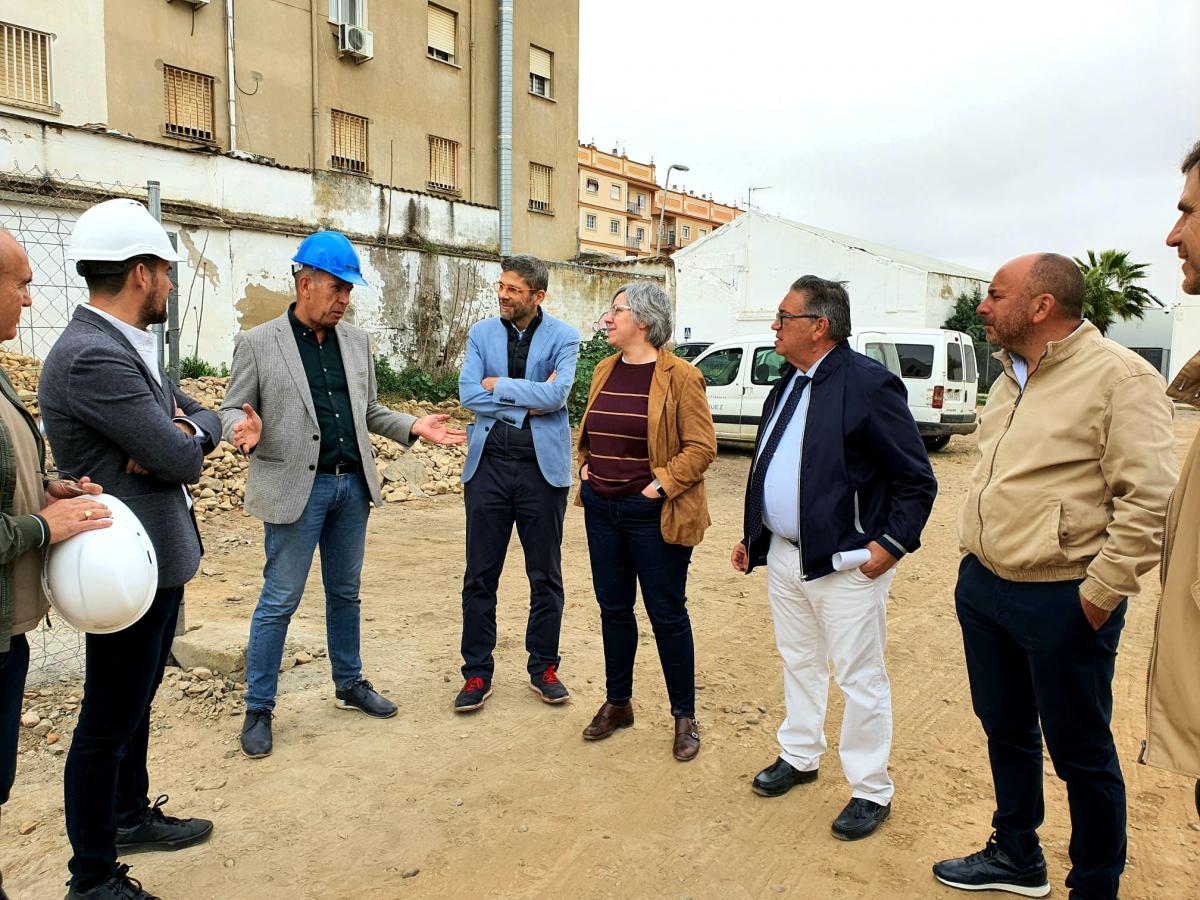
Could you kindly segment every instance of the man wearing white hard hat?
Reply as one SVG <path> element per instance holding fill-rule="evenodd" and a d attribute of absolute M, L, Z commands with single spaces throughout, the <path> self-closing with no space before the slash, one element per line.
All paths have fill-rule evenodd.
<path fill-rule="evenodd" d="M 357 252 L 343 234 L 324 230 L 304 239 L 292 261 L 297 300 L 279 316 L 237 336 L 227 392 L 220 413 L 227 438 L 251 457 L 244 509 L 264 521 L 265 566 L 263 587 L 252 620 L 246 658 L 246 713 L 241 736 L 242 752 L 249 758 L 265 758 L 273 749 L 272 719 L 287 628 L 302 597 L 316 547 L 320 546 L 329 654 L 337 707 L 381 719 L 394 716 L 398 708 L 363 677 L 360 650 L 360 580 L 370 507 L 383 504 L 370 438 L 371 432 L 407 445 L 419 438 L 439 444 L 463 444 L 465 432 L 447 426 L 448 415 L 411 416 L 393 411 L 378 402 L 373 360 L 367 332 L 343 321 L 354 285 L 365 285 Z"/>
<path fill-rule="evenodd" d="M 163 229 L 140 203 L 112 199 L 84 211 L 73 231 L 68 254 L 87 283 L 90 302 L 80 306 L 45 361 L 38 393 L 42 418 L 57 464 L 71 472 L 89 472 L 136 515 L 152 544 L 157 563 L 157 589 L 148 610 L 131 626 L 110 633 L 88 633 L 84 697 L 64 773 L 67 832 L 73 849 L 70 898 L 149 898 L 117 860 L 118 854 L 150 849 L 176 849 L 208 839 L 212 822 L 163 815 L 164 794 L 151 806 L 146 765 L 151 704 L 168 658 L 184 588 L 198 568 L 202 547 L 186 486 L 199 478 L 203 459 L 220 440 L 220 420 L 169 382 L 162 371 L 150 325 L 165 322 L 171 262 L 180 260 Z"/>
<path fill-rule="evenodd" d="M 16 394 L 6 374 L 0 369 L 0 580 L 0 808 L 8 800 L 16 772 L 19 722 L 30 651 L 26 636 L 47 613 L 47 602 L 40 579 L 45 549 L 81 532 L 106 528 L 112 523 L 106 506 L 82 494 L 100 494 L 101 487 L 85 478 L 78 481 L 46 481 L 44 446 L 36 423 Z M 32 304 L 29 287 L 33 277 L 27 254 L 10 233 L 0 228 L 0 342 L 15 339 L 22 309 Z M 0 900 L 7 899 L 0 871 Z"/>

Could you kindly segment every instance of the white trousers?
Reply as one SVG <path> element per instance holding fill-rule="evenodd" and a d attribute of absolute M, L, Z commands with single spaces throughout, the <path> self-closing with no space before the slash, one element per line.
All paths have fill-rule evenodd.
<path fill-rule="evenodd" d="M 887 597 L 895 568 L 873 581 L 858 570 L 838 572 L 808 582 L 802 581 L 799 554 L 793 545 L 773 535 L 768 557 L 768 590 L 779 653 L 783 659 L 786 716 L 777 733 L 783 759 L 801 772 L 816 769 L 822 753 L 827 749 L 824 722 L 827 707 L 829 663 L 833 663 L 835 679 L 845 698 L 839 753 L 843 769 L 854 796 L 887 805 L 895 791 L 887 770 L 892 738 L 891 688 L 884 666 Z"/>

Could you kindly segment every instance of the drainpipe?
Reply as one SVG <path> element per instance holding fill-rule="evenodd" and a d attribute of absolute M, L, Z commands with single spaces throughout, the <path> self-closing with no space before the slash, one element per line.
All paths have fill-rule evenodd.
<path fill-rule="evenodd" d="M 235 106 L 237 89 L 236 80 L 234 54 L 234 0 L 226 0 L 226 9 L 225 13 L 226 23 L 227 75 L 228 86 L 229 152 L 236 153 L 238 149 L 237 139 L 236 110 Z"/>
<path fill-rule="evenodd" d="M 319 51 L 318 36 L 319 22 L 317 8 L 317 0 L 310 0 L 310 32 L 311 42 L 310 55 L 311 77 L 312 119 L 312 132 L 311 169 L 315 173 L 318 167 L 320 116 L 319 89 Z"/>
<path fill-rule="evenodd" d="M 501 0 L 499 7 L 499 123 L 498 146 L 498 203 L 500 219 L 500 251 L 502 256 L 509 256 L 512 252 L 512 142 L 513 120 L 512 107 L 513 83 L 513 0 Z"/>

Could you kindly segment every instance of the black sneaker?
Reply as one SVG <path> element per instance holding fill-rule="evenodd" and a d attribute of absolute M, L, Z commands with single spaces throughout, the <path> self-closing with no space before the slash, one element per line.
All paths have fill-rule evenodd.
<path fill-rule="evenodd" d="M 1017 866 L 1012 860 L 996 843 L 994 832 L 984 849 L 962 858 L 945 860 L 934 864 L 932 868 L 933 873 L 940 882 L 958 889 L 976 891 L 991 890 L 1008 892 L 1027 897 L 1041 898 L 1050 893 L 1046 866 L 1044 860 L 1038 864 L 1023 868 Z"/>
<path fill-rule="evenodd" d="M 556 673 L 557 664 L 551 664 L 540 674 L 530 676 L 530 689 L 537 693 L 544 702 L 552 704 L 562 703 L 568 700 L 570 696 L 566 687 L 559 679 Z"/>
<path fill-rule="evenodd" d="M 890 814 L 890 804 L 882 805 L 863 798 L 852 798 L 851 800 L 832 824 L 832 833 L 839 839 L 849 841 L 865 838 L 874 832 Z"/>
<path fill-rule="evenodd" d="M 128 876 L 129 866 L 121 864 L 110 878 L 98 886 L 85 891 L 80 891 L 72 887 L 68 891 L 65 900 L 161 900 L 157 896 L 145 891 L 137 880 Z"/>
<path fill-rule="evenodd" d="M 257 759 L 265 757 L 271 754 L 273 748 L 272 729 L 272 713 L 267 710 L 261 710 L 251 709 L 246 712 L 240 739 L 242 753 L 248 758 Z"/>
<path fill-rule="evenodd" d="M 161 795 L 143 814 L 142 821 L 131 827 L 117 827 L 115 845 L 119 855 L 150 850 L 175 850 L 195 845 L 207 839 L 212 832 L 213 822 L 197 818 L 177 818 L 165 815 L 160 809 L 169 799 L 167 795 Z"/>
<path fill-rule="evenodd" d="M 481 708 L 492 693 L 490 682 L 486 681 L 481 677 L 473 676 L 466 680 L 464 685 L 455 698 L 454 710 L 459 713 L 472 711 Z"/>
<path fill-rule="evenodd" d="M 357 710 L 369 716 L 382 719 L 394 716 L 397 712 L 397 706 L 374 690 L 373 685 L 365 679 L 361 679 L 349 688 L 335 690 L 335 704 L 338 708 Z"/>

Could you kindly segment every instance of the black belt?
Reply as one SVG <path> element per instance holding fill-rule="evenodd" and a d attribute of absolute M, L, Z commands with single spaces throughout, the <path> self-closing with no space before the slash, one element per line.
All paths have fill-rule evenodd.
<path fill-rule="evenodd" d="M 318 473 L 338 475 L 355 474 L 361 471 L 361 463 L 357 462 L 351 462 L 342 461 L 329 465 L 318 465 L 317 469 Z"/>

